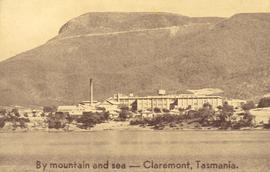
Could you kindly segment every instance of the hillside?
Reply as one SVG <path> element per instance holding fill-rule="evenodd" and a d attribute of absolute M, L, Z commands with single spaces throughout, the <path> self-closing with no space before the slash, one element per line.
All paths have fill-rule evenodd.
<path fill-rule="evenodd" d="M 176 92 L 186 91 L 186 89 L 217 88 L 224 90 L 224 96 L 253 99 L 270 92 L 270 67 L 270 13 L 250 14 L 237 14 L 229 18 L 195 18 L 167 13 L 88 13 L 71 20 L 62 26 L 57 36 L 41 46 L 8 59 L 0 63 L 0 104 L 6 105 L 8 104 L 39 105 L 73 103 L 88 99 L 88 78 L 93 78 L 95 82 L 94 89 L 96 99 L 106 98 L 117 92 L 127 93 L 132 92 L 136 94 L 154 94 L 156 89 L 162 88 Z"/>

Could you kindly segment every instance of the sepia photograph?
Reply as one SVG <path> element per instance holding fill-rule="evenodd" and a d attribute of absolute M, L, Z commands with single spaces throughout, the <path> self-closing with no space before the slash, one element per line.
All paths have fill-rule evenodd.
<path fill-rule="evenodd" d="M 270 0 L 45 0 L 0 0 L 0 172 L 165 172 L 270 172 Z"/>

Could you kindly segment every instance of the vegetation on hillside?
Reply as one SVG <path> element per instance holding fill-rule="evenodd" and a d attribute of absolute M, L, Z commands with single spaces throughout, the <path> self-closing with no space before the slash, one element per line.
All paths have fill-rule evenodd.
<path fill-rule="evenodd" d="M 236 15 L 230 18 L 213 20 L 208 18 L 193 18 L 164 13 L 125 13 L 121 14 L 107 13 L 90 13 L 73 19 L 61 29 L 60 34 L 50 41 L 43 45 L 4 61 L 0 62 L 0 103 L 5 104 L 46 104 L 46 105 L 71 103 L 88 98 L 88 76 L 94 76 L 96 87 L 95 94 L 97 99 L 109 97 L 120 90 L 124 92 L 133 92 L 139 94 L 148 94 L 159 88 L 162 81 L 164 89 L 180 91 L 187 89 L 194 89 L 206 87 L 219 88 L 225 91 L 224 96 L 242 98 L 252 98 L 263 95 L 269 91 L 270 81 L 269 77 L 270 71 L 270 50 L 268 46 L 270 39 L 270 27 L 269 14 L 246 14 Z M 89 36 L 84 34 L 128 30 L 143 29 L 139 32 L 132 32 L 124 34 Z M 142 30 L 150 28 L 166 27 L 176 25 L 173 29 L 158 29 L 150 31 Z M 75 35 L 83 35 L 78 37 L 68 38 Z"/>

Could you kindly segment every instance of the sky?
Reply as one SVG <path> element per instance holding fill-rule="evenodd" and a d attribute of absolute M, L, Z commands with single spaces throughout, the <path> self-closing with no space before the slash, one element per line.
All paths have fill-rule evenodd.
<path fill-rule="evenodd" d="M 229 17 L 237 13 L 258 12 L 270 12 L 270 0 L 0 0 L 0 61 L 8 58 L 25 51 L 36 47 L 43 44 L 48 40 L 57 35 L 59 29 L 64 23 L 73 18 L 88 12 L 112 11 L 133 12 L 138 12 L 142 11 L 147 12 L 170 12 L 195 17 L 212 16 Z"/>

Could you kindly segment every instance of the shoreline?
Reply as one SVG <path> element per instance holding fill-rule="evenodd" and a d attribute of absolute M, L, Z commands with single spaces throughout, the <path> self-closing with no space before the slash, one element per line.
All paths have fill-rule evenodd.
<path fill-rule="evenodd" d="M 3 133 L 36 133 L 40 132 L 49 133 L 77 133 L 94 132 L 115 131 L 141 131 L 162 132 L 180 132 L 195 131 L 200 132 L 204 131 L 211 132 L 217 131 L 220 132 L 233 131 L 231 132 L 238 131 L 270 131 L 269 129 L 263 128 L 262 127 L 252 128 L 246 127 L 248 128 L 234 129 L 222 129 L 210 127 L 194 128 L 185 127 L 183 128 L 178 128 L 166 126 L 164 129 L 154 129 L 153 126 L 144 126 L 144 127 L 137 125 L 131 125 L 130 126 L 129 121 L 110 121 L 98 124 L 97 124 L 93 127 L 89 129 L 81 129 L 77 127 L 70 125 L 68 130 L 66 129 L 55 129 L 41 128 L 21 129 L 21 128 L 13 130 L 9 129 L 0 129 L 0 134 Z"/>

